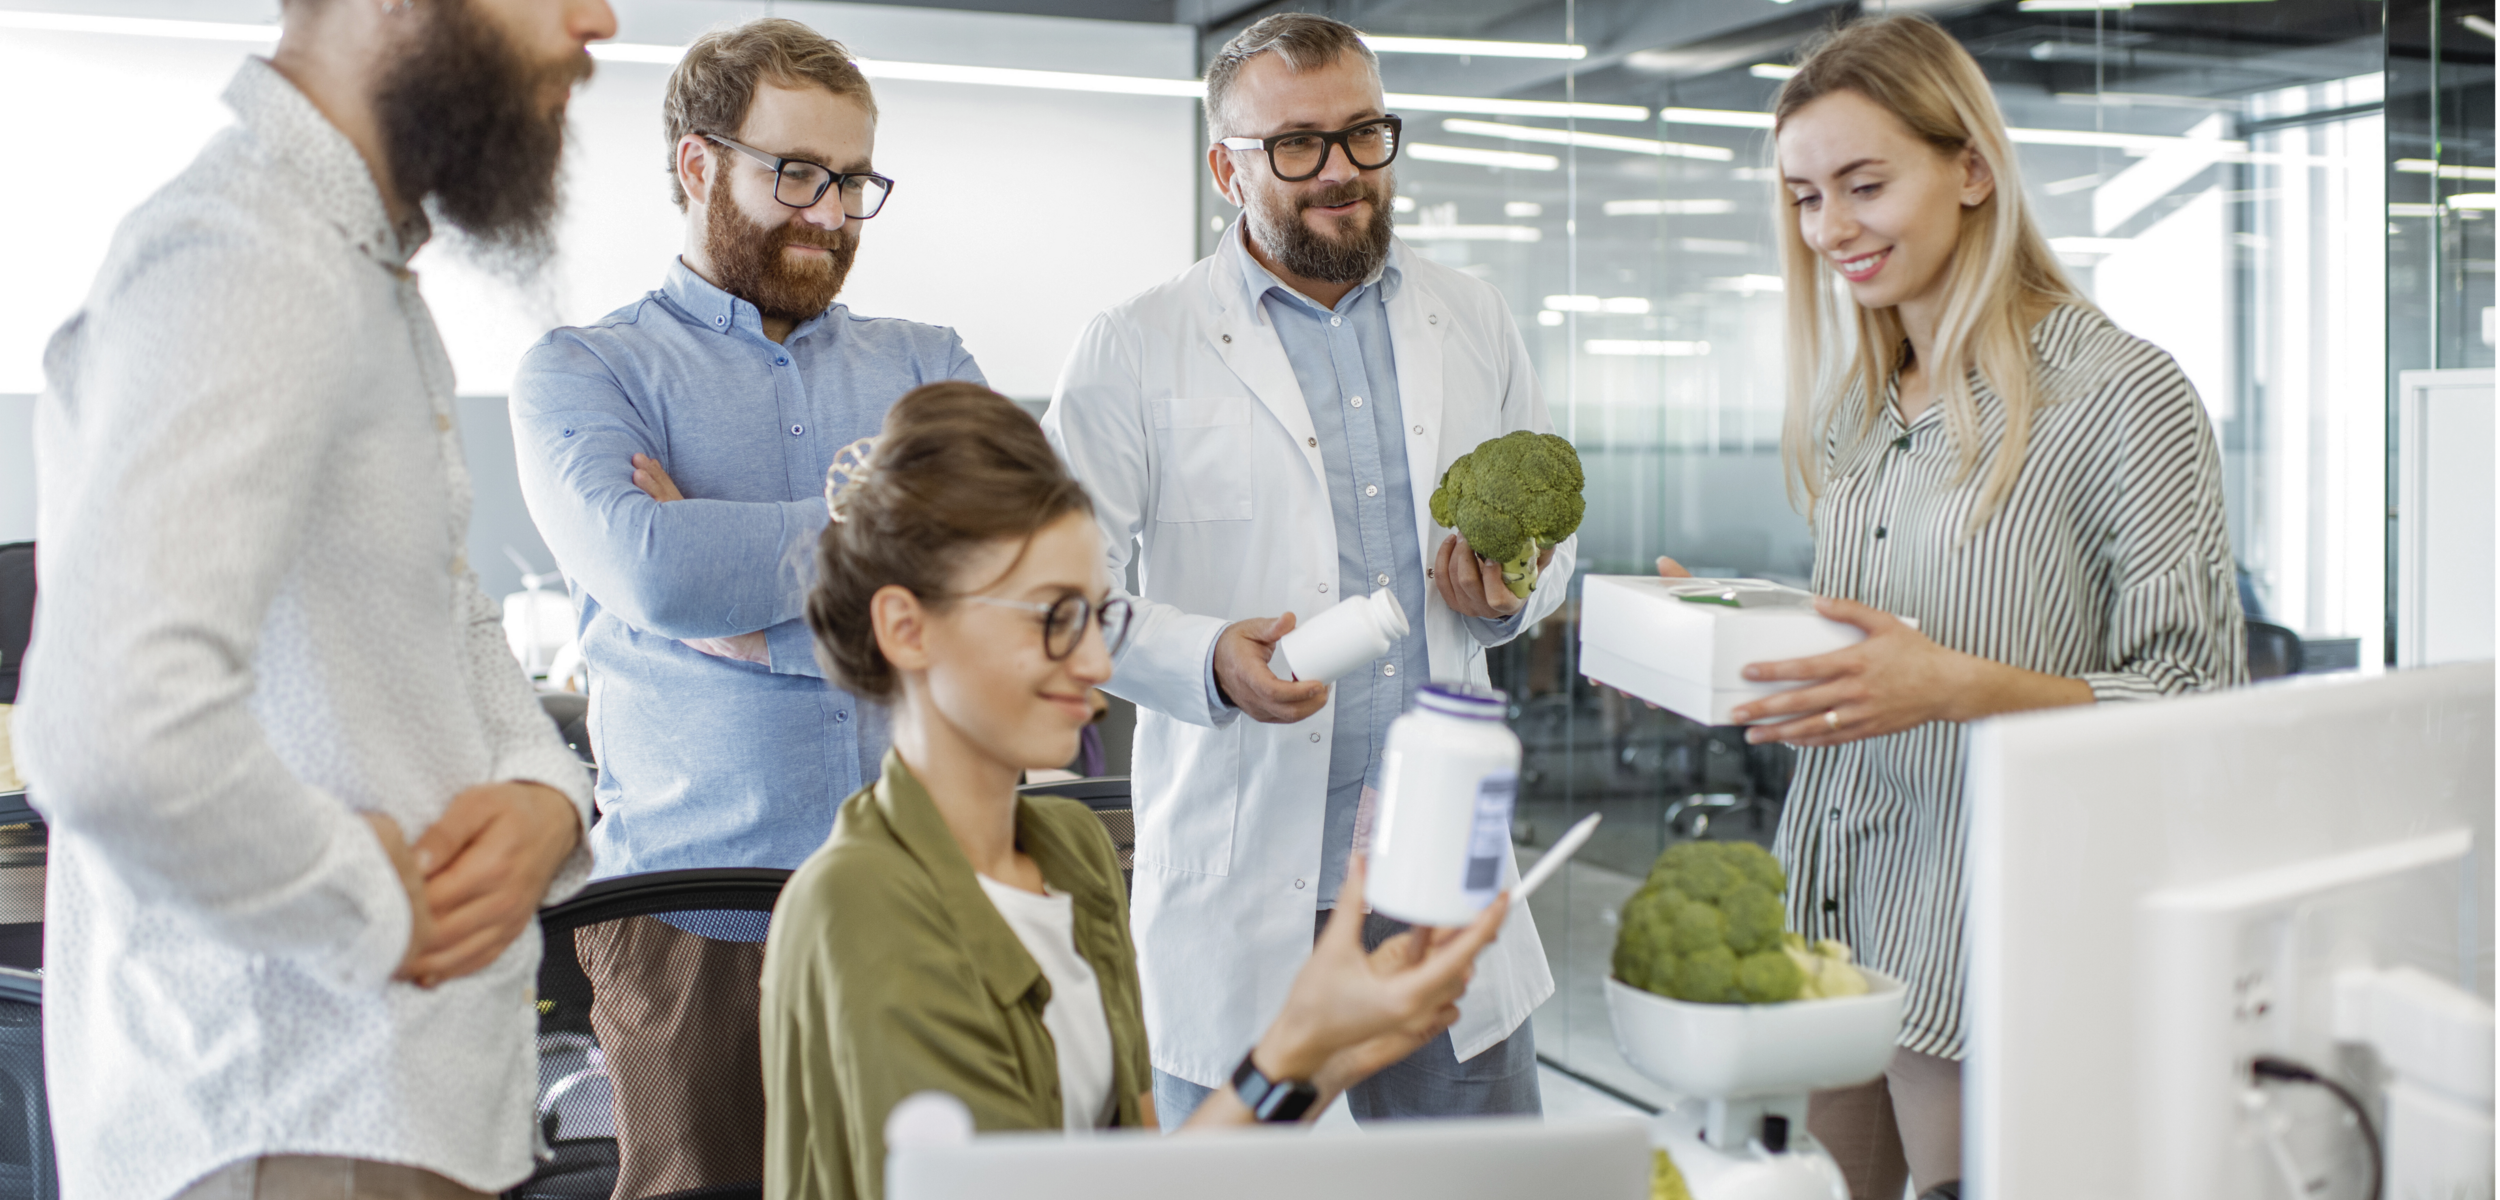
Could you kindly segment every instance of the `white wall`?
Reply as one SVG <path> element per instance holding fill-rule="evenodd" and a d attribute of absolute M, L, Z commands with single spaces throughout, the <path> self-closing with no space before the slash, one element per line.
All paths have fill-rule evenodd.
<path fill-rule="evenodd" d="M 1071 341 L 1090 315 L 1181 270 L 1192 259 L 1198 141 L 1194 100 L 968 85 L 889 81 L 877 87 L 882 114 L 876 164 L 899 182 L 889 209 L 870 224 L 844 301 L 861 312 L 955 326 L 995 386 L 1013 397 L 1047 396 Z M 0 30 L 0 132 L 53 165 L 0 192 L 7 286 L 0 286 L 0 395 L 38 392 L 42 345 L 81 301 L 119 218 L 183 167 L 232 116 L 217 98 L 241 57 L 267 48 L 244 43 Z M 669 202 L 658 107 L 668 67 L 608 61 L 574 103 L 560 263 L 540 295 L 519 295 L 434 246 L 416 261 L 466 394 L 502 394 L 520 355 L 551 325 L 590 321 L 654 288 L 683 238 L 682 217 Z M 809 22 L 868 58 L 1182 78 L 1193 74 L 1194 47 L 1187 27 L 823 3 L 777 2 L 770 11 Z M 768 5 L 706 0 L 619 0 L 620 42 L 680 44 L 710 26 L 764 14 Z M 197 4 L 0 0 L 1 8 L 260 21 L 275 7 L 266 0 L 198 0 Z M 31 484 L 0 451 L 0 541 L 32 534 L 14 525 Z M 0 406 L 0 441 L 25 440 L 22 405 Z M 74 114 L 75 147 L 63 139 L 65 114 Z M 466 436 L 500 436 L 476 422 Z"/>

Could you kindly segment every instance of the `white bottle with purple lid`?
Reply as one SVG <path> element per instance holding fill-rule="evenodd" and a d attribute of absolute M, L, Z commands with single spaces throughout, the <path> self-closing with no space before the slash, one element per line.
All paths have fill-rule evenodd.
<path fill-rule="evenodd" d="M 1457 926 L 1473 920 L 1501 889 L 1510 855 L 1510 827 L 1517 791 L 1522 744 L 1505 723 L 1507 697 L 1499 690 L 1437 681 L 1420 687 L 1414 707 L 1391 724 L 1384 752 L 1382 786 L 1369 845 L 1367 903 L 1382 914 L 1416 925 Z"/>

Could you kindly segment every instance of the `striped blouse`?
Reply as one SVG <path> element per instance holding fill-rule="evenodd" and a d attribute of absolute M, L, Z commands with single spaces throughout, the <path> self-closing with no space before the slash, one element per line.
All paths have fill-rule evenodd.
<path fill-rule="evenodd" d="M 1813 590 L 1915 619 L 1935 643 L 1997 662 L 2088 682 L 2099 702 L 2145 700 L 2245 682 L 2244 634 L 2226 525 L 2218 441 L 2193 387 L 2169 355 L 2082 306 L 2059 306 L 2032 330 L 2047 392 L 2019 478 L 2001 509 L 1973 535 L 1964 533 L 1986 471 L 1965 480 L 1939 405 L 1904 427 L 1890 402 L 1866 437 L 1837 436 L 1826 446 L 1827 483 L 1813 510 L 1816 539 Z M 1907 982 L 1903 1047 L 1956 1060 L 1964 1056 L 1965 726 L 1934 722 L 1899 733 L 1802 752 L 1775 848 L 1791 876 L 1791 925 L 1811 936 L 1845 939 L 1866 964 Z M 2004 405 L 1973 373 L 1981 433 L 1990 456 L 2003 438 Z M 1862 391 L 1847 398 L 1836 428 L 1849 429 L 1864 402 Z"/>

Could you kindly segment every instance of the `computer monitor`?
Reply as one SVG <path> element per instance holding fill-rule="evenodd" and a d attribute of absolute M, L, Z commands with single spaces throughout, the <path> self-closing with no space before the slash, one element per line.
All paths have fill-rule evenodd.
<path fill-rule="evenodd" d="M 954 1145 L 898 1147 L 888 1155 L 888 1200 L 1139 1200 L 1279 1200 L 1377 1200 L 1409 1196 L 1445 1200 L 1520 1200 L 1555 1196 L 1583 1200 L 1644 1200 L 1649 1194 L 1651 1156 L 1646 1123 L 1630 1118 L 1552 1122 L 1517 1118 L 1421 1121 L 1369 1126 L 1364 1132 L 1316 1133 L 1299 1127 L 1163 1136 L 1145 1133 L 987 1135 Z"/>
<path fill-rule="evenodd" d="M 2459 1074 L 2481 1080 L 2482 1157 L 2489 1162 L 2490 999 L 2493 987 L 2494 668 L 2488 662 L 2373 675 L 2308 677 L 2151 704 L 2118 704 L 2000 718 L 1974 728 L 1970 768 L 1968 1061 L 1966 1068 L 1966 1196 L 2031 1200 L 2114 1197 L 2209 1200 L 2281 1195 L 2294 1159 L 2363 1161 L 2367 1146 L 2354 1132 L 2314 1121 L 2294 1154 L 2251 1097 L 2250 1065 L 2259 1056 L 2282 1056 L 2352 1085 L 2360 1108 L 2377 1107 L 2372 1059 L 2336 1035 L 2336 981 L 2358 968 L 2418 968 L 2481 1023 L 2477 1064 Z"/>

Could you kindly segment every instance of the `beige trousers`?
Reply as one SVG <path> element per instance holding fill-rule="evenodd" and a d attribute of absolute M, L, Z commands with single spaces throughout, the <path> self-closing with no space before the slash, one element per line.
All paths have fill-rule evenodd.
<path fill-rule="evenodd" d="M 1897 1049 L 1884 1077 L 1859 1086 L 1815 1093 L 1809 1099 L 1808 1129 L 1840 1165 L 1853 1200 L 1901 1200 L 1906 1183 L 1914 1183 L 1917 1194 L 1961 1178 L 1962 1063 L 1905 1049 Z"/>
<path fill-rule="evenodd" d="M 286 1155 L 245 1159 L 215 1170 L 178 1193 L 174 1200 L 492 1200 L 492 1194 L 475 1191 L 437 1173 L 409 1165 L 336 1157 Z"/>

